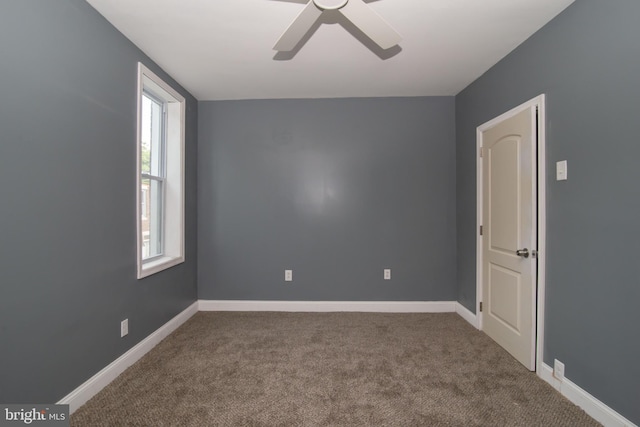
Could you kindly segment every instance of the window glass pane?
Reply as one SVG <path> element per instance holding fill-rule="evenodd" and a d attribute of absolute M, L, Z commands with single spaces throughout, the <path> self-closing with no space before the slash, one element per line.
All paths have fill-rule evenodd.
<path fill-rule="evenodd" d="M 141 115 L 141 170 L 143 173 L 150 174 L 151 143 L 151 100 L 146 96 L 142 96 Z"/>
<path fill-rule="evenodd" d="M 143 178 L 141 182 L 141 213 L 142 251 L 142 258 L 146 259 L 162 255 L 162 230 L 163 182 L 159 180 L 148 178 Z"/>
<path fill-rule="evenodd" d="M 163 136 L 164 129 L 162 104 L 144 93 L 142 97 L 141 116 L 141 169 L 142 173 L 150 174 L 156 176 L 163 176 Z"/>

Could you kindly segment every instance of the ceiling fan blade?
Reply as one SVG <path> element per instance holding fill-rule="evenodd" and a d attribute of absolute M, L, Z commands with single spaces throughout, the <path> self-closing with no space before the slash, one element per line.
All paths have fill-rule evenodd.
<path fill-rule="evenodd" d="M 399 43 L 403 38 L 394 29 L 371 8 L 361 0 L 349 0 L 346 5 L 338 10 L 357 27 L 373 41 L 383 49 L 387 49 Z"/>
<path fill-rule="evenodd" d="M 310 0 L 308 4 L 285 31 L 276 43 L 273 49 L 279 51 L 289 51 L 293 50 L 317 20 L 323 11 L 315 6 L 314 2 Z"/>

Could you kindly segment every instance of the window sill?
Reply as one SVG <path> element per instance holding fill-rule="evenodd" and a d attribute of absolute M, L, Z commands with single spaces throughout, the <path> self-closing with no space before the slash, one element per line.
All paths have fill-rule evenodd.
<path fill-rule="evenodd" d="M 140 267 L 138 273 L 138 280 L 143 278 L 167 269 L 176 265 L 180 264 L 184 262 L 184 257 L 176 257 L 164 256 L 157 259 L 147 262 L 143 263 Z"/>

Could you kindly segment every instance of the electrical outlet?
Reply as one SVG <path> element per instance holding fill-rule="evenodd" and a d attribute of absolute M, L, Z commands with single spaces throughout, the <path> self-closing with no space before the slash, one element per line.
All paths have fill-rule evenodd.
<path fill-rule="evenodd" d="M 293 280 L 292 270 L 285 270 L 285 281 L 290 282 Z"/>
<path fill-rule="evenodd" d="M 121 337 L 128 335 L 128 319 L 124 319 L 126 320 L 121 321 Z"/>
<path fill-rule="evenodd" d="M 554 359 L 554 364 L 553 375 L 556 379 L 560 380 L 564 380 L 565 364 L 556 359 Z"/>
<path fill-rule="evenodd" d="M 391 280 L 391 269 L 384 269 L 383 276 L 385 281 L 386 280 Z"/>

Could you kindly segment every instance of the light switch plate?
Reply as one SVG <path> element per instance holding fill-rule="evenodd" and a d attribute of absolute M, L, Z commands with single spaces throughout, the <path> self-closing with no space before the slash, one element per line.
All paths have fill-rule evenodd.
<path fill-rule="evenodd" d="M 290 282 L 293 280 L 292 277 L 292 270 L 285 270 L 285 281 Z"/>
<path fill-rule="evenodd" d="M 558 161 L 556 164 L 556 180 L 558 181 L 567 180 L 568 178 L 567 162 L 568 161 L 564 160 L 562 161 Z"/>

